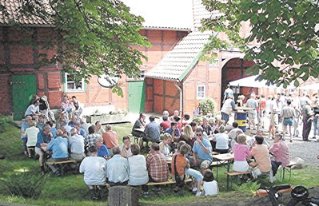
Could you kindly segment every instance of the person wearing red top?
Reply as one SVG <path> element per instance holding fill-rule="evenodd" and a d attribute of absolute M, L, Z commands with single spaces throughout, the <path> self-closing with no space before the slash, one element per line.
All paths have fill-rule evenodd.
<path fill-rule="evenodd" d="M 163 132 L 170 127 L 171 122 L 168 120 L 168 116 L 163 116 L 162 119 L 163 120 L 160 124 L 161 133 L 162 132 Z"/>
<path fill-rule="evenodd" d="M 112 130 L 112 129 L 111 125 L 107 124 L 105 128 L 106 128 L 106 132 L 105 132 L 102 134 L 103 142 L 107 147 L 109 150 L 115 147 L 118 147 L 119 146 L 118 141 L 118 136 L 116 132 Z"/>

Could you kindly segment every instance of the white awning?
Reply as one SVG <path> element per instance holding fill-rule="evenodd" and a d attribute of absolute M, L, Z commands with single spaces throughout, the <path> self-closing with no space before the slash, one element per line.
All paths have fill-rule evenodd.
<path fill-rule="evenodd" d="M 247 77 L 237 80 L 229 82 L 230 86 L 234 86 L 247 87 L 254 87 L 258 88 L 267 87 L 275 87 L 275 85 L 267 85 L 267 81 L 266 80 L 262 80 L 260 81 L 255 79 L 259 76 L 257 75 L 253 75 L 255 76 L 251 76 Z"/>

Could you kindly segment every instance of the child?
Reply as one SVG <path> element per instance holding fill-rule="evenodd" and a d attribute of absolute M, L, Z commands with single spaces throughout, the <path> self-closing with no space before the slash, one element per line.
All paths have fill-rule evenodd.
<path fill-rule="evenodd" d="M 212 171 L 208 169 L 206 169 L 203 174 L 204 178 L 203 179 L 203 195 L 208 196 L 210 196 L 217 195 L 219 191 L 218 186 L 218 184 L 216 180 L 214 180 L 214 176 Z"/>
<path fill-rule="evenodd" d="M 234 161 L 233 170 L 239 172 L 245 172 L 249 170 L 249 164 L 247 163 L 247 159 L 250 155 L 249 147 L 246 144 L 246 138 L 245 134 L 239 134 L 237 138 L 237 144 L 236 142 L 233 149 L 234 157 Z"/>

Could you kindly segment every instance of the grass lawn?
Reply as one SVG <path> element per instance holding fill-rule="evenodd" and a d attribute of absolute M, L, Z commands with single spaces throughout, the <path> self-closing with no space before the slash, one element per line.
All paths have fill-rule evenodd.
<path fill-rule="evenodd" d="M 46 175 L 44 179 L 46 179 L 41 190 L 41 193 L 37 199 L 25 198 L 19 196 L 15 196 L 10 193 L 2 182 L 0 182 L 0 203 L 9 203 L 33 205 L 104 205 L 107 200 L 106 193 L 101 201 L 95 202 L 89 200 L 89 195 L 88 190 L 84 183 L 82 174 L 67 174 L 64 176 L 58 177 Z M 23 175 L 27 171 L 34 173 L 34 178 L 40 178 L 40 172 L 38 160 L 28 159 L 22 153 L 22 146 L 19 135 L 19 129 L 13 125 L 3 120 L 3 117 L 0 117 L 0 154 L 5 155 L 5 159 L 0 161 L 0 181 L 7 181 L 12 179 L 12 175 L 17 174 Z M 233 185 L 233 191 L 229 192 L 226 191 L 226 177 L 224 174 L 225 170 L 222 166 L 219 170 L 219 176 L 217 180 L 219 185 L 220 193 L 219 197 L 196 197 L 186 190 L 183 195 L 178 195 L 174 194 L 169 186 L 162 189 L 162 191 L 159 195 L 153 194 L 150 189 L 151 196 L 140 199 L 141 205 L 180 205 L 188 203 L 213 200 L 217 198 L 234 199 L 242 197 L 251 197 L 253 193 L 259 186 L 257 183 L 247 183 L 240 186 Z M 285 182 L 294 185 L 304 185 L 308 187 L 319 186 L 319 180 L 318 167 L 312 167 L 308 166 L 306 168 L 292 171 L 292 176 L 290 181 L 287 174 Z M 131 124 L 115 124 L 112 129 L 118 132 L 120 139 L 125 135 L 129 134 L 131 129 Z M 32 182 L 30 182 L 31 177 L 27 177 L 21 180 L 31 189 Z M 279 184 L 282 183 L 278 180 L 274 183 Z M 212 169 L 215 173 L 216 168 Z M 282 172 L 278 170 L 278 174 Z"/>

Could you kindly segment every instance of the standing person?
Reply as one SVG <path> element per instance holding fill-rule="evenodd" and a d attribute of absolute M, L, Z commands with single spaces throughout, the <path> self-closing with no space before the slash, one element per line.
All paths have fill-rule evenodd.
<path fill-rule="evenodd" d="M 118 140 L 118 136 L 116 132 L 112 130 L 112 126 L 109 124 L 107 124 L 105 128 L 106 128 L 106 130 L 102 135 L 103 139 L 103 143 L 106 145 L 109 150 L 110 150 L 115 147 L 118 147 L 119 145 Z"/>
<path fill-rule="evenodd" d="M 278 114 L 277 116 L 278 109 L 276 101 L 274 97 L 271 97 L 271 100 L 269 104 L 269 114 L 270 112 L 269 121 L 269 139 L 270 137 L 274 138 L 278 124 Z"/>
<path fill-rule="evenodd" d="M 107 175 L 110 186 L 121 185 L 127 185 L 129 178 L 129 167 L 128 160 L 120 155 L 121 151 L 119 147 L 115 147 L 112 149 L 113 157 L 107 161 Z"/>
<path fill-rule="evenodd" d="M 84 181 L 90 191 L 92 201 L 93 200 L 101 199 L 101 191 L 100 187 L 105 185 L 106 183 L 106 173 L 107 163 L 105 159 L 97 156 L 97 148 L 94 146 L 90 146 L 88 150 L 90 155 L 90 156 L 84 158 L 80 165 L 79 170 L 80 173 L 84 173 Z"/>
<path fill-rule="evenodd" d="M 318 94 L 315 98 L 314 105 L 313 104 L 314 116 L 313 124 L 314 134 L 313 139 L 316 139 L 316 137 L 319 133 L 319 125 L 318 127 L 319 121 L 319 99 Z"/>
<path fill-rule="evenodd" d="M 147 147 L 148 145 L 148 141 L 155 142 L 159 143 L 160 141 L 160 126 L 159 124 L 155 122 L 155 118 L 154 116 L 150 116 L 149 118 L 150 122 L 145 127 L 145 128 L 144 132 L 146 137 L 145 139 L 147 143 Z"/>
<path fill-rule="evenodd" d="M 254 93 L 253 93 L 249 96 L 251 97 L 247 100 L 246 105 L 250 110 L 247 111 L 248 115 L 248 120 L 249 118 L 248 124 L 250 129 L 254 129 L 255 131 L 256 127 L 256 120 L 257 116 L 258 102 L 256 101 L 256 97 Z"/>
<path fill-rule="evenodd" d="M 309 141 L 309 139 L 308 139 L 312 124 L 314 114 L 310 105 L 310 100 L 308 101 L 306 101 L 304 106 L 303 109 L 303 128 L 302 135 L 303 141 Z"/>
<path fill-rule="evenodd" d="M 275 135 L 274 144 L 270 147 L 269 151 L 273 156 L 275 158 L 271 162 L 273 174 L 273 176 L 275 176 L 277 172 L 279 166 L 282 165 L 282 167 L 287 167 L 285 166 L 289 165 L 290 159 L 289 154 L 289 150 L 287 145 L 283 139 L 283 137 L 281 134 L 277 134 Z"/>
<path fill-rule="evenodd" d="M 232 112 L 236 110 L 236 106 L 234 100 L 233 101 L 233 96 L 228 96 L 223 105 L 221 109 L 222 120 L 224 120 L 226 125 L 229 120 L 230 116 L 232 113 Z"/>
<path fill-rule="evenodd" d="M 259 125 L 262 129 L 263 128 L 265 127 L 264 123 L 264 119 L 266 112 L 266 103 L 267 101 L 264 95 L 262 94 L 260 97 L 258 105 L 258 119 Z"/>
<path fill-rule="evenodd" d="M 291 105 L 291 100 L 288 99 L 287 101 L 287 105 L 286 105 L 282 108 L 281 115 L 283 119 L 283 138 L 284 138 L 287 131 L 287 127 L 288 127 L 288 131 L 290 139 L 290 142 L 292 142 L 292 133 L 291 128 L 293 124 L 294 116 L 295 112 L 293 107 Z"/>
<path fill-rule="evenodd" d="M 35 121 L 32 121 L 29 128 L 26 129 L 25 132 L 27 140 L 26 145 L 27 147 L 28 157 L 31 158 L 31 149 L 34 148 L 35 148 L 37 141 L 38 134 L 40 131 L 36 126 L 36 125 Z"/>
<path fill-rule="evenodd" d="M 245 172 L 249 170 L 249 165 L 247 161 L 247 160 L 250 155 L 249 147 L 247 146 L 246 141 L 246 135 L 244 134 L 240 134 L 237 138 L 237 143 L 235 143 L 233 150 L 234 155 L 234 159 L 233 170 L 236 171 L 241 172 Z"/>
<path fill-rule="evenodd" d="M 234 97 L 234 93 L 229 84 L 226 86 L 225 92 L 224 90 L 224 95 L 223 102 L 225 102 L 227 98 L 231 96 L 232 97 Z"/>

